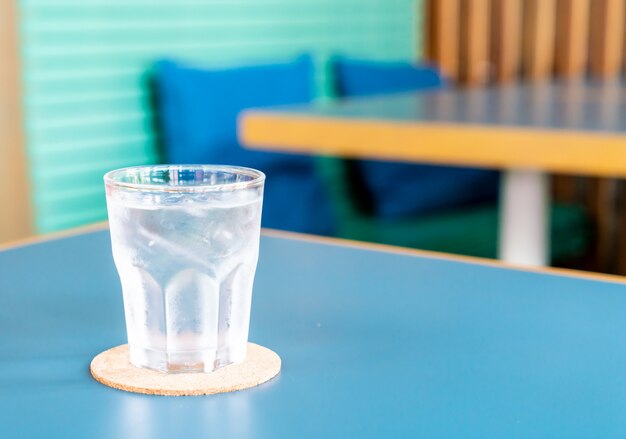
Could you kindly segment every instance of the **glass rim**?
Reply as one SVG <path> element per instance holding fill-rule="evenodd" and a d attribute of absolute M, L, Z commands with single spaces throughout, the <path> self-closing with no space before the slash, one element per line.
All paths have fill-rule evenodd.
<path fill-rule="evenodd" d="M 257 187 L 261 186 L 265 180 L 265 174 L 261 171 L 251 168 L 240 166 L 224 165 L 202 164 L 160 164 L 158 165 L 147 165 L 131 166 L 112 170 L 104 174 L 103 178 L 106 186 L 134 190 L 160 192 L 192 193 L 205 192 L 225 192 Z M 153 170 L 157 171 L 162 170 L 189 171 L 200 170 L 214 172 L 224 171 L 252 177 L 249 181 L 245 181 L 228 183 L 203 183 L 188 186 L 153 183 L 137 183 L 120 181 L 119 177 L 126 174 L 130 171 L 138 171 L 141 170 Z"/>

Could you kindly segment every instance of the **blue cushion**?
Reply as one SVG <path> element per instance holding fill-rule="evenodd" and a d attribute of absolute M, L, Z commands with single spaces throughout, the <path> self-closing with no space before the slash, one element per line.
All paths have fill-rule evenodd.
<path fill-rule="evenodd" d="M 355 60 L 337 57 L 333 61 L 336 84 L 336 89 L 338 96 L 352 97 L 415 91 L 415 90 L 436 89 L 444 86 L 444 80 L 436 69 L 428 66 L 416 66 L 406 62 L 386 62 Z"/>
<path fill-rule="evenodd" d="M 247 108 L 308 102 L 312 99 L 313 71 L 311 57 L 303 56 L 293 62 L 217 69 L 204 69 L 186 66 L 172 61 L 162 61 L 157 64 L 156 73 L 160 120 L 164 138 L 165 158 L 168 163 L 204 163 L 246 166 L 262 170 L 267 176 L 264 199 L 262 226 L 308 233 L 330 233 L 333 228 L 330 208 L 323 185 L 315 174 L 313 160 L 309 157 L 251 151 L 242 148 L 237 141 L 237 117 L 240 111 Z"/>
<path fill-rule="evenodd" d="M 419 165 L 370 161 L 359 161 L 354 165 L 367 193 L 371 196 L 374 212 L 377 216 L 385 218 L 395 218 L 421 214 L 471 203 L 491 201 L 497 199 L 498 173 L 491 171 L 442 166 Z M 337 95 L 341 97 L 351 97 L 390 93 L 414 91 L 439 88 L 445 85 L 439 73 L 434 68 L 426 66 L 417 66 L 404 62 L 381 62 L 353 60 L 338 57 L 333 63 Z"/>

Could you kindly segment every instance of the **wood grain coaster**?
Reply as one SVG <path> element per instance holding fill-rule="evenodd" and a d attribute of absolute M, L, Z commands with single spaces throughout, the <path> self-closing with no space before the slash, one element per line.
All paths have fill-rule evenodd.
<path fill-rule="evenodd" d="M 155 395 L 182 396 L 216 394 L 241 390 L 257 386 L 272 379 L 279 373 L 281 366 L 281 358 L 271 350 L 253 343 L 248 343 L 247 356 L 243 362 L 226 366 L 210 373 L 188 373 L 168 374 L 135 366 L 130 363 L 127 344 L 112 348 L 97 355 L 91 362 L 90 369 L 92 376 L 99 382 L 110 387 L 130 392 Z"/>

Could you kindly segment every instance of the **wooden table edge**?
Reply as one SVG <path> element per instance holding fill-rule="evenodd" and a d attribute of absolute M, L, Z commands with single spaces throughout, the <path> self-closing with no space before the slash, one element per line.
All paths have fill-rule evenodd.
<path fill-rule="evenodd" d="M 491 259 L 409 248 L 384 244 L 373 243 L 333 237 L 329 237 L 264 228 L 261 235 L 270 237 L 314 243 L 326 245 L 344 247 L 409 256 L 413 256 L 457 262 L 500 268 L 510 269 L 520 271 L 578 278 L 588 280 L 626 284 L 626 277 L 617 275 L 589 272 L 571 269 L 552 267 L 536 267 L 520 266 Z M 108 229 L 108 222 L 104 221 L 58 232 L 40 235 L 0 244 L 0 252 L 76 236 Z"/>
<path fill-rule="evenodd" d="M 47 233 L 10 241 L 0 243 L 0 252 L 22 247 L 56 240 L 80 235 L 97 231 L 108 230 L 108 221 L 102 221 L 100 222 L 94 223 L 57 232 Z"/>
<path fill-rule="evenodd" d="M 608 132 L 474 124 L 468 123 L 395 121 L 383 119 L 302 114 L 268 110 L 246 110 L 239 116 L 239 137 L 243 146 L 250 149 L 292 153 L 328 155 L 350 158 L 372 159 L 505 169 L 532 169 L 557 173 L 612 177 L 626 177 L 626 134 L 616 134 Z M 590 151 L 595 155 L 590 159 Z"/>
<path fill-rule="evenodd" d="M 361 249 L 409 256 L 413 256 L 457 262 L 508 269 L 527 272 L 547 274 L 616 283 L 626 283 L 626 277 L 617 275 L 590 272 L 572 269 L 553 267 L 534 267 L 512 264 L 493 259 L 453 254 L 391 245 L 359 241 L 341 238 L 320 236 L 272 229 L 263 229 L 263 236 L 275 237 L 329 245 Z"/>

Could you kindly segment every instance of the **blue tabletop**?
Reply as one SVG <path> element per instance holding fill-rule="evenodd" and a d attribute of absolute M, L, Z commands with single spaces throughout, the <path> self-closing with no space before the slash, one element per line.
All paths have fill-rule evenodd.
<path fill-rule="evenodd" d="M 459 261 L 391 253 L 277 237 L 263 237 L 252 311 L 251 340 L 274 349 L 283 359 L 283 370 L 276 379 L 259 387 L 235 393 L 200 397 L 163 397 L 132 394 L 105 387 L 91 379 L 88 368 L 93 355 L 125 341 L 121 290 L 111 257 L 108 232 L 102 231 L 0 252 L 0 438 L 148 438 L 239 437 L 244 438 L 397 437 L 475 438 L 480 437 L 535 438 L 619 438 L 626 436 L 626 284 L 520 271 Z"/>
<path fill-rule="evenodd" d="M 626 85 L 624 81 L 561 80 L 529 83 L 517 83 L 487 87 L 429 90 L 412 93 L 405 93 L 318 103 L 313 105 L 294 105 L 262 109 L 268 113 L 274 112 L 313 117 L 386 120 L 394 122 L 404 122 L 483 125 L 547 130 L 569 130 L 626 135 Z"/>

